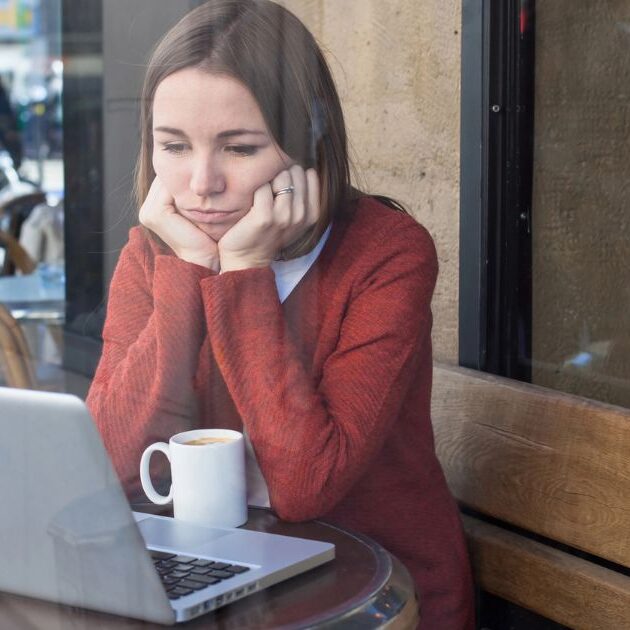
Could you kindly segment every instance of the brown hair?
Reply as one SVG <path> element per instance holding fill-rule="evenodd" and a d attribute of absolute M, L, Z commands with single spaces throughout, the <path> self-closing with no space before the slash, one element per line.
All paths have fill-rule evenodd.
<path fill-rule="evenodd" d="M 169 75 L 184 68 L 193 67 L 212 73 L 226 74 L 242 82 L 254 96 L 274 139 L 284 152 L 305 168 L 316 167 L 321 181 L 321 216 L 317 224 L 301 239 L 283 252 L 286 258 L 300 256 L 312 249 L 329 223 L 356 192 L 351 186 L 346 133 L 340 101 L 328 66 L 314 38 L 298 18 L 282 7 L 268 0 L 212 0 L 185 15 L 159 42 L 150 59 L 143 86 L 141 110 L 141 148 L 136 171 L 136 199 L 139 207 L 143 203 L 155 174 L 152 165 L 152 115 L 153 99 L 159 83 Z"/>

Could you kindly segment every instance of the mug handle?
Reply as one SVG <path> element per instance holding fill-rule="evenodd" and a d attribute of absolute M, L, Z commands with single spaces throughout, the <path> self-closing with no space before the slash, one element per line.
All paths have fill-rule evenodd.
<path fill-rule="evenodd" d="M 173 497 L 173 486 L 171 485 L 168 496 L 160 495 L 155 489 L 152 483 L 149 470 L 151 455 L 157 451 L 161 452 L 166 456 L 170 463 L 169 445 L 163 442 L 159 442 L 151 445 L 145 449 L 141 458 L 140 467 L 140 478 L 143 489 L 148 498 L 154 503 L 161 505 L 165 505 L 171 502 Z"/>

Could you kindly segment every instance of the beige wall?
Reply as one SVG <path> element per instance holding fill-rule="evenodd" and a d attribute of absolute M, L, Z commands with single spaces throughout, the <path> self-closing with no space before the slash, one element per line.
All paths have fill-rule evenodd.
<path fill-rule="evenodd" d="M 359 185 L 366 190 L 389 195 L 403 202 L 430 231 L 436 242 L 440 263 L 440 275 L 433 303 L 434 319 L 434 352 L 437 359 L 457 362 L 458 347 L 459 183 L 460 31 L 461 9 L 459 0 L 396 0 L 390 3 L 379 0 L 286 0 L 282 3 L 299 16 L 315 35 L 327 54 L 342 99 Z"/>
<path fill-rule="evenodd" d="M 533 269 L 534 273 L 533 330 L 534 383 L 630 407 L 630 215 L 628 208 L 630 201 L 630 2 L 626 0 L 590 0 L 584 3 L 571 0 L 537 2 L 535 153 L 533 204 Z M 593 355 L 588 365 L 576 366 L 574 357 L 582 351 Z"/>

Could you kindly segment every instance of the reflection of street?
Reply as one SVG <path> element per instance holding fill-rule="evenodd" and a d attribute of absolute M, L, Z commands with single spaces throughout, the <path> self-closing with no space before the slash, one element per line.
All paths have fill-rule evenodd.
<path fill-rule="evenodd" d="M 36 160 L 24 159 L 20 171 L 23 176 L 37 184 L 50 196 L 49 203 L 54 203 L 60 199 L 63 195 L 64 181 L 64 176 L 63 163 L 62 159 L 47 159 L 42 161 L 42 166 L 41 170 L 43 178 L 40 185 L 39 180 L 40 167 Z"/>
<path fill-rule="evenodd" d="M 60 174 L 62 153 L 62 86 L 63 64 L 61 60 L 61 0 L 15 0 L 9 3 L 0 1 L 0 81 L 6 93 L 0 113 L 0 148 L 9 154 L 18 173 L 59 198 L 63 189 L 63 178 Z"/>

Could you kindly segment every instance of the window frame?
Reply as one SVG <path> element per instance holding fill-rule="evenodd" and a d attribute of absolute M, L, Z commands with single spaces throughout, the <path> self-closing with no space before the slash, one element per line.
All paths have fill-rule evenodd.
<path fill-rule="evenodd" d="M 531 381 L 532 315 L 532 272 L 531 203 L 534 123 L 535 0 L 462 0 L 462 33 L 461 104 L 459 360 L 460 365 L 525 381 Z"/>

